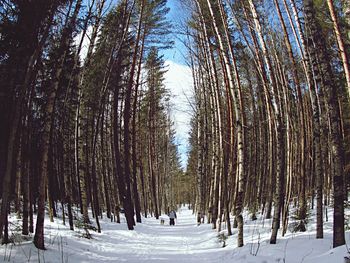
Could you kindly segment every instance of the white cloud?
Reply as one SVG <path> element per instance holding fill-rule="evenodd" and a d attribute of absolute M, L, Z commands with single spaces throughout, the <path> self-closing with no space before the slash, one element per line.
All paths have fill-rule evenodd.
<path fill-rule="evenodd" d="M 189 100 L 191 100 L 193 89 L 193 84 L 192 75 L 190 67 L 176 63 L 168 59 L 165 63 L 168 69 L 167 73 L 165 75 L 165 82 L 166 88 L 170 91 L 171 97 L 170 101 L 172 106 L 172 118 L 174 122 L 176 133 L 176 138 L 178 145 L 179 152 L 181 156 L 181 161 L 184 168 L 187 162 L 188 142 L 189 133 L 190 129 L 190 123 L 192 111 Z"/>
<path fill-rule="evenodd" d="M 80 60 L 83 61 L 84 61 L 87 55 L 88 50 L 90 43 L 90 38 L 92 34 L 93 27 L 91 26 L 89 26 L 84 37 L 81 50 L 80 51 Z M 83 31 L 81 31 L 74 39 L 75 45 L 78 47 L 80 43 L 83 36 Z"/>

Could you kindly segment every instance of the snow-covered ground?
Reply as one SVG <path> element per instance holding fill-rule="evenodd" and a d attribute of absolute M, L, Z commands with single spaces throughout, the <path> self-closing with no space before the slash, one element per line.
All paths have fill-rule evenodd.
<path fill-rule="evenodd" d="M 260 218 L 255 221 L 246 221 L 244 229 L 245 235 L 245 246 L 237 249 L 236 242 L 236 229 L 234 235 L 228 238 L 224 248 L 222 239 L 218 238 L 218 233 L 211 229 L 211 225 L 205 224 L 197 226 L 195 217 L 187 207 L 182 206 L 177 213 L 178 218 L 175 226 L 169 226 L 168 219 L 163 226 L 158 219 L 150 218 L 143 218 L 143 224 L 137 224 L 134 231 L 127 231 L 125 220 L 120 224 L 109 222 L 107 218 L 101 220 L 102 234 L 91 231 L 92 239 L 83 238 L 83 230 L 70 231 L 68 227 L 62 225 L 62 221 L 58 218 L 53 224 L 46 220 L 45 224 L 46 246 L 47 250 L 43 251 L 37 250 L 30 240 L 26 241 L 18 239 L 15 243 L 0 247 L 0 262 L 105 262 L 172 262 L 176 263 L 199 262 L 227 262 L 260 263 L 284 262 L 289 263 L 344 263 L 344 256 L 348 255 L 346 245 L 332 250 L 332 222 L 325 223 L 325 238 L 321 240 L 315 240 L 315 227 L 312 217 L 308 226 L 308 231 L 304 233 L 287 233 L 284 238 L 279 235 L 277 245 L 269 245 L 271 221 Z M 11 220 L 11 229 L 17 224 L 14 216 Z M 346 236 L 348 242 L 350 235 L 347 231 Z"/>

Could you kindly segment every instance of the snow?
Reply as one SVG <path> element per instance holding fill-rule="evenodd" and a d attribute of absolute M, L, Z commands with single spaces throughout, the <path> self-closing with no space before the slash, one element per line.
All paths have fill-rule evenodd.
<path fill-rule="evenodd" d="M 90 230 L 93 239 L 87 239 L 83 237 L 84 230 L 78 229 L 70 231 L 68 226 L 64 226 L 61 219 L 56 219 L 52 224 L 47 218 L 45 222 L 45 242 L 47 250 L 41 251 L 35 248 L 30 239 L 26 241 L 19 234 L 14 244 L 0 246 L 0 262 L 149 262 L 227 262 L 260 263 L 282 262 L 295 263 L 317 263 L 344 262 L 344 257 L 349 255 L 345 245 L 332 250 L 332 220 L 324 223 L 325 239 L 315 239 L 315 231 L 314 212 L 311 216 L 307 232 L 301 233 L 294 233 L 288 232 L 283 238 L 279 235 L 276 245 L 270 245 L 269 240 L 271 228 L 271 221 L 259 216 L 257 221 L 249 221 L 249 214 L 245 213 L 244 218 L 246 219 L 244 229 L 245 246 L 237 249 L 237 230 L 233 229 L 233 235 L 225 241 L 225 247 L 223 247 L 223 240 L 218 237 L 219 233 L 212 229 L 210 224 L 196 225 L 196 216 L 186 206 L 182 206 L 177 213 L 176 226 L 170 226 L 168 217 L 164 215 L 160 216 L 166 221 L 164 225 L 154 218 L 143 218 L 143 224 L 137 224 L 134 231 L 127 230 L 124 217 L 121 224 L 111 222 L 105 217 L 101 220 L 102 234 Z M 15 226 L 21 223 L 13 215 L 10 219 L 10 229 L 16 234 Z M 328 210 L 329 219 L 331 219 L 332 210 Z M 349 231 L 346 236 L 349 242 Z M 225 229 L 219 234 L 225 234 Z"/>

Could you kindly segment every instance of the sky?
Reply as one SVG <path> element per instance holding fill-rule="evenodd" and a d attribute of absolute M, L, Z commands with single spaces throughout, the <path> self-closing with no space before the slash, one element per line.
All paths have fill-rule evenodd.
<path fill-rule="evenodd" d="M 187 51 L 186 47 L 182 43 L 183 36 L 177 32 L 181 31 L 182 26 L 185 22 L 186 18 L 186 13 L 181 0 L 167 0 L 167 4 L 170 10 L 167 16 L 168 20 L 172 23 L 173 28 L 172 29 L 173 32 L 172 37 L 173 42 L 174 40 L 174 45 L 172 49 L 165 50 L 164 52 L 165 59 L 167 59 L 183 65 L 187 64 Z"/>
<path fill-rule="evenodd" d="M 172 118 L 176 132 L 176 141 L 181 159 L 182 168 L 185 168 L 187 163 L 189 146 L 188 140 L 190 128 L 190 122 L 193 112 L 190 105 L 193 89 L 193 83 L 191 70 L 188 65 L 187 54 L 187 48 L 182 44 L 181 35 L 175 33 L 177 31 L 185 19 L 185 13 L 180 0 L 168 0 L 168 4 L 170 11 L 167 18 L 172 22 L 174 31 L 173 36 L 174 45 L 171 49 L 163 51 L 164 59 L 165 59 L 168 70 L 165 76 L 165 85 L 172 95 L 171 98 L 171 112 Z"/>
<path fill-rule="evenodd" d="M 181 159 L 181 163 L 183 168 L 185 168 L 187 163 L 187 155 L 189 147 L 188 140 L 189 136 L 191 115 L 192 114 L 190 105 L 189 100 L 191 99 L 192 89 L 192 80 L 191 71 L 189 67 L 185 65 L 182 65 L 171 60 L 166 60 L 166 65 L 168 70 L 165 76 L 165 83 L 166 87 L 171 93 L 171 116 L 174 123 L 174 127 L 176 132 L 176 142 Z"/>

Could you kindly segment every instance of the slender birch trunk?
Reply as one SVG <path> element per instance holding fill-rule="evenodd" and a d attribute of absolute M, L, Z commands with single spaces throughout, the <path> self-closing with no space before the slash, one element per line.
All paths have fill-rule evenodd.
<path fill-rule="evenodd" d="M 350 104 L 350 77 L 349 60 L 348 55 L 346 51 L 344 42 L 342 34 L 340 30 L 339 24 L 337 16 L 336 11 L 334 8 L 333 0 L 327 0 L 328 7 L 329 9 L 333 24 L 333 28 L 336 38 L 339 50 L 339 52 L 342 62 L 345 76 L 347 85 L 348 100 Z"/>

